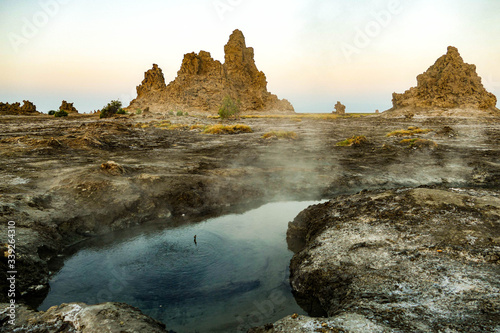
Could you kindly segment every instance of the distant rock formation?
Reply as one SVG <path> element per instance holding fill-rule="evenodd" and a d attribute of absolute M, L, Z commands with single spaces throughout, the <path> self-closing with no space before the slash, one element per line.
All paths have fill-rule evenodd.
<path fill-rule="evenodd" d="M 342 102 L 338 101 L 337 102 L 335 106 L 335 111 L 333 112 L 332 113 L 340 115 L 344 115 L 346 112 L 346 106 L 341 103 Z"/>
<path fill-rule="evenodd" d="M 36 106 L 31 102 L 24 99 L 22 107 L 19 103 L 8 104 L 10 103 L 1 103 L 0 101 L 0 115 L 36 115 L 41 114 L 36 110 Z"/>
<path fill-rule="evenodd" d="M 451 109 L 480 110 L 498 112 L 496 105 L 497 100 L 495 96 L 487 91 L 482 84 L 481 79 L 476 72 L 476 66 L 465 63 L 459 53 L 457 48 L 449 45 L 447 53 L 441 57 L 424 73 L 417 76 L 417 87 L 412 87 L 403 94 L 393 93 L 393 107 L 385 112 L 400 111 L 406 111 L 447 110 Z"/>
<path fill-rule="evenodd" d="M 63 110 L 67 112 L 68 113 L 78 113 L 78 110 L 72 105 L 75 103 L 69 103 L 64 100 L 63 100 L 61 105 L 59 109 L 59 110 Z"/>
<path fill-rule="evenodd" d="M 166 85 L 162 71 L 155 63 L 152 69 L 145 72 L 145 78 L 137 88 L 137 98 L 130 103 L 128 109 L 143 109 L 150 106 L 151 111 L 188 110 L 217 111 L 224 97 L 229 96 L 235 99 L 239 99 L 241 103 L 240 110 L 245 111 L 254 111 L 294 112 L 293 106 L 286 100 L 279 100 L 276 95 L 267 92 L 267 83 L 265 74 L 257 69 L 254 60 L 254 50 L 250 47 L 246 47 L 244 35 L 240 30 L 235 30 L 231 35 L 228 42 L 224 47 L 225 55 L 225 64 L 213 59 L 209 52 L 189 53 L 185 55 L 180 69 L 175 80 Z"/>

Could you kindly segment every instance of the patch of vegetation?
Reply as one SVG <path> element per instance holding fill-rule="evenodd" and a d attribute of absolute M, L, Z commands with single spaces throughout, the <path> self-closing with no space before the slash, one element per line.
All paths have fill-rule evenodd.
<path fill-rule="evenodd" d="M 183 124 L 173 124 L 169 121 L 167 120 L 163 120 L 165 121 L 157 122 L 153 122 L 152 125 L 156 128 L 158 128 L 166 130 L 187 130 L 189 127 L 189 125 Z"/>
<path fill-rule="evenodd" d="M 298 136 L 296 132 L 290 131 L 270 131 L 272 132 L 265 133 L 262 137 L 262 138 L 267 139 L 283 139 L 294 140 L 298 138 Z"/>
<path fill-rule="evenodd" d="M 113 100 L 104 107 L 102 109 L 100 112 L 100 118 L 107 118 L 112 116 L 116 114 L 121 110 L 122 104 L 121 102 L 117 100 Z"/>
<path fill-rule="evenodd" d="M 55 115 L 56 111 L 54 110 L 52 110 L 48 112 L 48 115 Z"/>
<path fill-rule="evenodd" d="M 191 125 L 183 124 L 172 124 L 171 121 L 167 120 L 164 120 L 160 121 L 151 121 L 148 123 L 137 123 L 133 126 L 144 129 L 147 128 L 152 127 L 164 130 L 189 130 L 190 126 Z"/>
<path fill-rule="evenodd" d="M 411 139 L 404 139 L 400 141 L 400 144 L 407 145 L 407 147 L 411 149 L 430 148 L 436 148 L 438 145 L 434 141 L 426 139 L 417 138 L 413 138 Z"/>
<path fill-rule="evenodd" d="M 123 109 L 120 108 L 116 113 L 117 114 L 119 114 L 124 115 L 128 113 Z"/>
<path fill-rule="evenodd" d="M 145 123 L 137 123 L 133 126 L 137 128 L 139 128 L 146 129 L 144 128 L 149 128 L 150 126 L 149 124 Z"/>
<path fill-rule="evenodd" d="M 183 124 L 173 124 L 169 126 L 164 128 L 164 129 L 171 130 L 185 130 L 189 129 L 189 125 Z"/>
<path fill-rule="evenodd" d="M 159 123 L 154 124 L 154 126 L 158 128 L 167 127 L 171 126 L 171 122 L 167 120 L 163 121 Z"/>
<path fill-rule="evenodd" d="M 230 134 L 247 133 L 251 133 L 254 131 L 247 125 L 238 124 L 234 125 L 226 125 L 216 124 L 218 125 L 213 125 L 206 127 L 203 133 L 208 134 Z"/>
<path fill-rule="evenodd" d="M 167 113 L 172 116 L 175 114 L 174 111 L 172 111 L 172 110 Z"/>
<path fill-rule="evenodd" d="M 136 111 L 136 115 L 138 115 L 142 114 L 142 110 L 141 109 L 137 109 Z"/>
<path fill-rule="evenodd" d="M 341 147 L 354 146 L 360 146 L 369 142 L 365 136 L 354 136 L 352 137 L 347 139 L 343 141 L 337 143 L 336 145 Z"/>
<path fill-rule="evenodd" d="M 190 128 L 190 130 L 202 130 L 204 131 L 207 127 L 206 125 L 196 124 L 194 126 L 193 124 Z"/>
<path fill-rule="evenodd" d="M 178 111 L 177 111 L 176 115 L 179 116 L 183 116 L 184 114 L 184 112 L 180 110 Z"/>
<path fill-rule="evenodd" d="M 404 130 L 400 130 L 392 131 L 385 136 L 390 137 L 394 136 L 398 137 L 411 136 L 419 134 L 426 134 L 432 131 L 433 130 L 427 129 L 423 129 L 413 126 L 411 126 L 407 128 L 409 129 Z"/>
<path fill-rule="evenodd" d="M 67 112 L 63 110 L 60 110 L 54 113 L 55 118 L 56 117 L 67 117 L 68 115 L 68 113 Z"/>
<path fill-rule="evenodd" d="M 232 99 L 230 96 L 226 96 L 223 100 L 218 112 L 219 117 L 223 120 L 234 117 L 237 117 L 240 111 L 240 105 L 241 103 L 239 99 L 237 100 Z"/>

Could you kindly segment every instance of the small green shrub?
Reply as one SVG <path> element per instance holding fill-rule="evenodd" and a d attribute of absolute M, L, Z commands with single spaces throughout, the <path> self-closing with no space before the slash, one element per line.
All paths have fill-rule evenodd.
<path fill-rule="evenodd" d="M 48 112 L 48 115 L 55 115 L 56 111 L 54 110 L 52 110 Z"/>
<path fill-rule="evenodd" d="M 233 117 L 237 117 L 240 111 L 240 104 L 241 104 L 240 100 L 236 100 L 236 101 L 229 96 L 226 96 L 223 100 L 218 112 L 219 117 L 223 120 Z"/>
<path fill-rule="evenodd" d="M 116 113 L 117 114 L 119 114 L 124 115 L 128 113 L 123 109 L 119 109 Z"/>
<path fill-rule="evenodd" d="M 121 110 L 122 104 L 121 102 L 117 100 L 114 100 L 109 103 L 101 110 L 100 114 L 100 118 L 105 118 L 113 116 Z"/>
<path fill-rule="evenodd" d="M 142 114 L 142 110 L 141 109 L 137 109 L 136 112 L 137 116 L 138 115 Z"/>
<path fill-rule="evenodd" d="M 54 116 L 57 117 L 67 117 L 68 115 L 68 113 L 66 111 L 62 110 L 59 111 L 54 113 Z"/>
<path fill-rule="evenodd" d="M 174 111 L 169 111 L 168 114 L 173 116 L 174 115 Z"/>
<path fill-rule="evenodd" d="M 183 116 L 184 114 L 184 112 L 179 110 L 180 111 L 177 111 L 176 115 L 179 116 Z"/>

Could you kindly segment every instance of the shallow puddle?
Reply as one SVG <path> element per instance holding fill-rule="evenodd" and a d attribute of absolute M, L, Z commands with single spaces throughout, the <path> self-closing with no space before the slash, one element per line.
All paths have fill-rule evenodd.
<path fill-rule="evenodd" d="M 50 281 L 51 291 L 39 309 L 46 310 L 51 306 L 67 302 L 83 302 L 92 304 L 110 301 L 128 303 L 141 309 L 144 313 L 165 323 L 169 329 L 179 333 L 194 332 L 243 332 L 251 327 L 273 322 L 292 313 L 304 314 L 293 298 L 288 279 L 288 266 L 293 253 L 287 250 L 286 237 L 287 223 L 295 218 L 298 213 L 315 202 L 284 202 L 268 204 L 243 214 L 225 216 L 208 220 L 202 223 L 172 229 L 141 233 L 136 236 L 119 237 L 103 245 L 95 246 L 96 240 L 65 260 L 64 266 Z"/>

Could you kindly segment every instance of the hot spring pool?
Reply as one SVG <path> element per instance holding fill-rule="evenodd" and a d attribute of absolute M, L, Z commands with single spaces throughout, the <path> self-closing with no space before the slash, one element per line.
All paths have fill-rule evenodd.
<path fill-rule="evenodd" d="M 179 333 L 194 332 L 243 332 L 251 327 L 273 322 L 292 313 L 304 314 L 293 298 L 288 279 L 288 266 L 293 253 L 287 250 L 286 237 L 287 223 L 295 218 L 298 213 L 315 202 L 283 202 L 269 204 L 242 214 L 219 217 L 200 223 L 172 229 L 141 232 L 135 236 L 119 234 L 110 242 L 96 239 L 83 246 L 78 252 L 65 260 L 63 268 L 50 279 L 50 292 L 39 309 L 45 310 L 52 306 L 67 302 L 84 302 L 90 304 L 112 301 L 125 302 L 141 309 L 144 313 L 165 323 L 169 329 Z"/>

